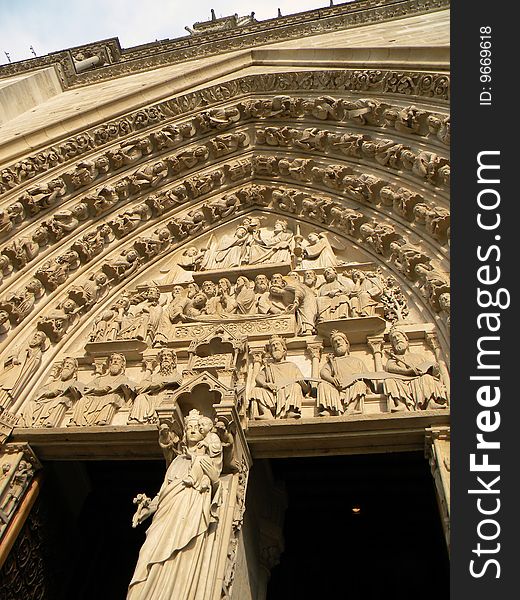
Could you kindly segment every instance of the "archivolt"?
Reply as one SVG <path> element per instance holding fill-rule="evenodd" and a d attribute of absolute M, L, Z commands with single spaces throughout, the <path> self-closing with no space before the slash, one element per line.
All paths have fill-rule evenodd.
<path fill-rule="evenodd" d="M 2 249 L 3 288 L 0 292 L 0 307 L 9 312 L 9 325 L 4 321 L 3 348 L 20 342 L 45 313 L 60 309 L 73 284 L 81 284 L 115 258 L 135 250 L 136 259 L 129 263 L 129 275 L 112 282 L 111 297 L 161 257 L 219 224 L 256 208 L 277 212 L 333 231 L 355 241 L 405 279 L 416 293 L 420 290 L 430 309 L 438 313 L 442 308 L 439 298 L 449 293 L 446 258 L 450 224 L 447 203 L 449 123 L 443 97 L 437 95 L 438 110 L 433 110 L 431 98 L 424 104 L 409 105 L 394 92 L 372 97 L 369 83 L 361 95 L 338 83 L 339 73 L 333 72 L 286 74 L 289 90 L 298 90 L 307 81 L 311 87 L 301 94 L 279 89 L 283 74 L 248 77 L 229 82 L 225 95 L 216 86 L 159 104 L 76 136 L 74 144 L 70 139 L 2 171 L 4 196 L 0 232 L 12 238 Z M 79 327 L 92 306 L 80 306 L 77 320 L 66 332 L 68 336 Z M 133 139 L 141 124 L 146 133 Z M 24 306 L 18 318 L 16 304 Z M 335 97 L 321 95 L 325 89 Z M 228 99 L 242 96 L 240 103 Z M 62 344 L 63 336 L 53 341 Z"/>

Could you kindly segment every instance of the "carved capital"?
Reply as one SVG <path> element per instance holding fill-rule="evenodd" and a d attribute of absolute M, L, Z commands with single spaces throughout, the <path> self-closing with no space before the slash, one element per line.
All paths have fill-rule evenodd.
<path fill-rule="evenodd" d="M 371 337 L 367 338 L 367 343 L 371 351 L 374 355 L 378 354 L 382 354 L 384 345 L 384 337 L 382 336 L 380 337 Z"/>
<path fill-rule="evenodd" d="M 311 359 L 319 359 L 321 358 L 321 354 L 323 350 L 323 343 L 321 342 L 309 342 L 311 343 L 307 343 L 307 351 Z"/>

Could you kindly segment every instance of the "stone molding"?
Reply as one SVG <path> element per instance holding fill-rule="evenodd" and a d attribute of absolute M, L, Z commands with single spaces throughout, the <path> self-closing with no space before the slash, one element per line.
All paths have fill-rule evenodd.
<path fill-rule="evenodd" d="M 102 122 L 51 146 L 41 147 L 37 153 L 19 160 L 3 168 L 0 172 L 0 195 L 32 181 L 37 175 L 48 172 L 94 152 L 119 140 L 125 140 L 138 132 L 151 131 L 159 125 L 165 125 L 194 110 L 207 109 L 216 104 L 238 97 L 247 98 L 253 92 L 280 92 L 286 94 L 300 90 L 330 92 L 345 92 L 381 94 L 385 97 L 384 107 L 392 115 L 392 119 L 383 119 L 383 109 L 368 120 L 361 115 L 333 120 L 354 122 L 359 125 L 366 122 L 373 126 L 394 129 L 406 133 L 442 139 L 447 139 L 442 123 L 446 116 L 443 112 L 437 113 L 429 108 L 417 109 L 411 105 L 408 110 L 414 109 L 422 116 L 407 126 L 408 117 L 400 117 L 399 112 L 407 109 L 399 105 L 391 104 L 393 94 L 431 98 L 441 102 L 449 98 L 449 75 L 445 73 L 401 72 L 382 70 L 345 70 L 340 71 L 314 71 L 251 75 L 186 94 L 133 111 L 119 119 Z M 308 117 L 303 110 L 299 115 L 293 109 L 290 113 L 276 112 L 283 118 Z M 434 126 L 429 127 L 425 124 L 430 116 L 441 121 L 436 132 Z M 252 118 L 242 108 L 239 120 L 246 122 Z M 247 101 L 229 107 L 238 110 L 247 105 Z M 352 97 L 352 104 L 363 102 L 363 98 Z M 197 120 L 192 120 L 192 126 L 197 127 Z M 233 119 L 230 124 L 234 124 L 238 119 Z M 228 128 L 219 125 L 218 129 Z M 370 101 L 365 101 L 370 108 Z"/>

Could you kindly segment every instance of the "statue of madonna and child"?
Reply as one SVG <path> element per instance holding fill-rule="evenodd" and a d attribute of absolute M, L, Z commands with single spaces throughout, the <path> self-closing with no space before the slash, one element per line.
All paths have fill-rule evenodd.
<path fill-rule="evenodd" d="M 152 515 L 153 519 L 147 532 L 128 591 L 127 600 L 205 600 L 204 571 L 201 567 L 205 557 L 206 542 L 211 531 L 211 524 L 217 521 L 221 494 L 220 484 L 223 456 L 223 445 L 215 430 L 214 421 L 194 409 L 184 418 L 184 436 L 180 442 L 166 424 L 160 425 L 159 442 L 166 455 L 172 458 L 167 470 L 161 489 L 153 500 L 140 493 L 133 501 L 138 506 L 132 522 L 134 528 Z"/>

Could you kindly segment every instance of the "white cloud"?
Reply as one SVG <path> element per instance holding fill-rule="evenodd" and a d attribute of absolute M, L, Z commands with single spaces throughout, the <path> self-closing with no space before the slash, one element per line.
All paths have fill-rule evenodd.
<path fill-rule="evenodd" d="M 236 13 L 243 15 L 254 11 L 256 19 L 263 20 L 276 17 L 278 8 L 286 15 L 330 5 L 328 0 L 242 0 L 198 0 L 194 3 L 177 0 L 61 0 L 0 0 L 0 65 L 8 62 L 3 52 L 8 51 L 13 62 L 31 57 L 30 45 L 40 55 L 111 37 L 118 37 L 122 47 L 126 48 L 166 38 L 174 38 L 186 35 L 185 26 L 191 26 L 194 22 L 208 20 L 213 7 L 218 17 Z"/>

